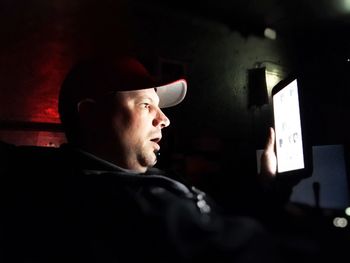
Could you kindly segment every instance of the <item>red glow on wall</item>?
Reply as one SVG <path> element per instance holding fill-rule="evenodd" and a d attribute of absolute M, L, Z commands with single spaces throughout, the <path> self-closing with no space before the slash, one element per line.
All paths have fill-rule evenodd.
<path fill-rule="evenodd" d="M 6 10 L 0 7 L 0 30 L 2 39 L 0 51 L 0 121 L 31 122 L 42 122 L 59 123 L 59 118 L 57 110 L 59 88 L 67 71 L 78 58 L 88 55 L 92 52 L 107 52 L 118 50 L 118 46 L 128 46 L 129 41 L 124 32 L 126 23 L 123 17 L 125 12 L 120 8 L 120 1 L 110 1 L 108 5 L 101 5 L 98 0 L 82 1 L 30 1 L 7 1 Z"/>
<path fill-rule="evenodd" d="M 66 61 L 69 60 L 63 56 L 66 47 L 64 42 L 49 42 L 43 44 L 43 53 L 39 54 L 38 67 L 35 68 L 33 73 L 36 77 L 36 86 L 31 88 L 31 93 L 29 98 L 28 96 L 28 106 L 31 110 L 29 121 L 38 122 L 59 122 L 59 116 L 57 110 L 59 88 L 69 65 Z"/>

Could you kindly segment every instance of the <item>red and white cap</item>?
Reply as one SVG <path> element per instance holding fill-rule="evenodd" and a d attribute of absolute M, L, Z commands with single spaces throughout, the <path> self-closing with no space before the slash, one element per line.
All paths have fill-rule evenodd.
<path fill-rule="evenodd" d="M 127 91 L 154 88 L 158 95 L 160 100 L 159 105 L 160 109 L 174 106 L 180 103 L 185 98 L 187 90 L 187 83 L 185 79 L 179 79 L 170 83 L 161 83 L 155 80 L 141 63 L 136 58 L 130 57 L 123 57 L 112 61 L 103 59 L 84 61 L 73 67 L 64 80 L 60 91 L 60 105 L 68 103 L 73 105 L 86 98 L 95 98 L 110 93 L 121 91 Z"/>

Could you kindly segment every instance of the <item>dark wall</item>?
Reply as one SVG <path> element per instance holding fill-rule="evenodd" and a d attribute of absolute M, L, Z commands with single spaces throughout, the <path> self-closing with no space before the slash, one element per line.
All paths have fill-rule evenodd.
<path fill-rule="evenodd" d="M 286 45 L 279 40 L 273 41 L 259 36 L 243 35 L 221 23 L 174 9 L 169 9 L 156 5 L 149 5 L 141 1 L 78 1 L 74 3 L 67 1 L 60 1 L 47 3 L 42 1 L 11 1 L 1 0 L 1 21 L 2 43 L 0 65 L 1 84 L 0 119 L 13 121 L 59 122 L 57 112 L 57 93 L 63 77 L 73 62 L 81 57 L 98 52 L 110 54 L 131 51 L 151 62 L 151 68 L 155 74 L 160 74 L 160 61 L 175 61 L 183 66 L 185 75 L 189 82 L 189 91 L 186 100 L 179 108 L 169 112 L 173 120 L 173 126 L 178 128 L 181 135 L 196 134 L 198 129 L 207 128 L 225 137 L 240 141 L 250 141 L 267 128 L 265 121 L 260 122 L 261 117 L 268 119 L 269 110 L 266 106 L 256 109 L 248 109 L 248 91 L 247 74 L 248 70 L 269 63 L 270 67 L 281 67 L 288 71 L 290 62 L 286 53 Z M 187 129 L 187 124 L 191 124 L 191 130 Z"/>
<path fill-rule="evenodd" d="M 252 35 L 244 36 L 238 31 L 230 28 L 224 24 L 198 16 L 192 16 L 184 12 L 166 9 L 155 9 L 140 5 L 135 5 L 136 20 L 135 31 L 137 35 L 137 47 L 139 52 L 166 59 L 182 62 L 186 65 L 186 73 L 189 83 L 188 95 L 183 104 L 174 110 L 182 118 L 178 118 L 174 115 L 177 126 L 185 126 L 186 133 L 196 133 L 198 129 L 209 127 L 224 136 L 242 141 L 249 141 L 267 128 L 266 120 L 256 125 L 261 119 L 268 119 L 270 114 L 268 106 L 248 108 L 248 70 L 257 67 L 267 66 L 270 70 L 283 68 L 283 74 L 291 70 L 293 63 L 288 52 L 289 48 L 288 44 L 279 39 L 274 41 L 260 36 Z M 188 130 L 186 126 L 189 122 L 192 129 Z"/>
<path fill-rule="evenodd" d="M 0 0 L 0 34 L 1 38 L 0 51 L 0 85 L 1 89 L 0 104 L 0 119 L 12 121 L 58 122 L 57 105 L 57 96 L 59 87 L 63 78 L 67 71 L 76 60 L 91 53 L 100 52 L 117 53 L 130 47 L 129 28 L 127 8 L 122 1 L 97 1 L 93 0 L 81 1 L 60 1 L 22 0 L 16 1 Z"/>

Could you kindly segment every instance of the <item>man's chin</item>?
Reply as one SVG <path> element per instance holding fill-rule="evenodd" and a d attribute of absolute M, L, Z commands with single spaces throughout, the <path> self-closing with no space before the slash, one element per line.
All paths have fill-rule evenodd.
<path fill-rule="evenodd" d="M 158 161 L 157 157 L 157 153 L 154 153 L 154 157 L 152 162 L 151 163 L 150 161 L 151 165 L 150 167 L 154 167 L 152 166 L 156 165 L 157 161 Z"/>
<path fill-rule="evenodd" d="M 157 160 L 157 154 L 155 153 L 151 153 L 150 155 L 146 157 L 145 155 L 145 157 L 141 163 L 142 163 L 144 167 L 152 168 L 155 164 L 156 166 Z"/>

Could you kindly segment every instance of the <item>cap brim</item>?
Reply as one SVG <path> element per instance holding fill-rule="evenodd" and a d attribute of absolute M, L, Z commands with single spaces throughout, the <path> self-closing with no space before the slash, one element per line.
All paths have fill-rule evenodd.
<path fill-rule="evenodd" d="M 159 96 L 160 101 L 159 102 L 159 107 L 161 108 L 165 108 L 174 106 L 178 104 L 185 98 L 187 90 L 187 84 L 186 80 L 182 79 L 181 79 L 174 82 L 164 85 L 156 87 L 156 91 L 158 96 Z"/>

